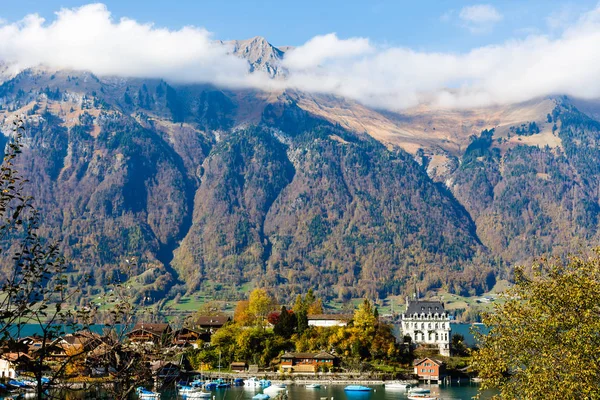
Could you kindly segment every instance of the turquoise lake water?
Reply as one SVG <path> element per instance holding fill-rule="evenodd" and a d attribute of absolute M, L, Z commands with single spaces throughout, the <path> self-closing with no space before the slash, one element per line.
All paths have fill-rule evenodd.
<path fill-rule="evenodd" d="M 337 400 L 407 400 L 407 395 L 405 390 L 386 390 L 383 385 L 371 385 L 372 391 L 364 393 L 360 392 L 344 392 L 344 385 L 325 385 L 320 389 L 308 389 L 300 385 L 289 385 L 287 389 L 290 400 L 319 400 L 322 398 Z M 436 394 L 441 400 L 466 400 L 470 399 L 477 394 L 478 387 L 474 384 L 466 384 L 460 386 L 456 384 L 452 386 L 420 385 L 420 387 L 430 388 L 432 394 Z M 228 389 L 219 389 L 212 392 L 215 400 L 249 400 L 254 395 L 261 392 L 261 389 L 256 390 L 252 388 L 236 387 Z M 72 392 L 66 398 L 66 400 L 98 399 L 102 397 L 92 392 Z M 173 400 L 178 398 L 175 392 L 163 392 L 161 396 L 161 400 Z M 491 396 L 484 395 L 481 399 L 489 399 Z M 136 395 L 130 398 L 137 399 Z"/>

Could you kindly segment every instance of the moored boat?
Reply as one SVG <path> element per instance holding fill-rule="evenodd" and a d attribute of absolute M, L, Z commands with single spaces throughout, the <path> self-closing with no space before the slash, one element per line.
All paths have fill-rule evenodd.
<path fill-rule="evenodd" d="M 272 397 L 275 397 L 278 393 L 286 390 L 286 386 L 284 385 L 273 385 L 263 389 L 263 393 L 268 395 Z"/>
<path fill-rule="evenodd" d="M 261 387 L 261 380 L 260 380 L 255 377 L 251 377 L 243 381 L 245 387 Z"/>
<path fill-rule="evenodd" d="M 309 384 L 305 386 L 307 387 L 305 388 L 312 389 L 317 389 L 321 388 L 321 385 L 319 384 Z"/>
<path fill-rule="evenodd" d="M 391 382 L 387 383 L 383 386 L 387 389 L 398 389 L 405 390 L 411 387 L 412 386 L 410 383 L 404 382 Z"/>
<path fill-rule="evenodd" d="M 439 398 L 433 395 L 426 393 L 422 393 L 424 394 L 410 394 L 406 397 L 410 400 L 439 400 Z"/>
<path fill-rule="evenodd" d="M 141 400 L 155 400 L 160 399 L 160 393 L 153 392 L 148 390 L 143 387 L 137 387 L 136 392 L 138 396 Z"/>
<path fill-rule="evenodd" d="M 424 388 L 414 387 L 409 390 L 409 394 L 428 394 L 430 393 L 430 389 Z"/>
<path fill-rule="evenodd" d="M 265 400 L 270 399 L 270 396 L 267 394 L 259 393 L 252 397 L 252 399 L 257 400 Z"/>
<path fill-rule="evenodd" d="M 210 399 L 211 397 L 211 393 L 209 392 L 189 392 L 191 393 L 184 394 L 181 396 L 185 399 L 193 400 L 198 399 Z"/>
<path fill-rule="evenodd" d="M 195 387 L 184 385 L 180 385 L 177 387 L 178 393 L 178 394 L 183 395 L 187 395 L 187 394 L 200 392 L 202 389 L 199 387 Z"/>
<path fill-rule="evenodd" d="M 349 385 L 344 388 L 345 391 L 355 391 L 364 392 L 371 391 L 372 389 L 372 388 L 360 385 Z"/>

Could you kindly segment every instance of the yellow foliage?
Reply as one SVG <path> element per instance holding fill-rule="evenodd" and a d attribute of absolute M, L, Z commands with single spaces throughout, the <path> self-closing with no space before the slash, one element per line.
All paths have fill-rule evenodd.
<path fill-rule="evenodd" d="M 480 349 L 473 356 L 473 365 L 483 380 L 482 389 L 497 388 L 501 391 L 496 399 L 543 399 L 547 400 L 572 399 L 600 399 L 600 361 L 598 357 L 600 350 L 600 254 L 597 250 L 595 255 L 589 258 L 572 258 L 566 265 L 558 261 L 545 261 L 534 266 L 529 277 L 525 275 L 523 267 L 515 270 L 515 286 L 506 293 L 506 303 L 497 302 L 493 313 L 484 317 L 484 322 L 490 329 L 489 334 L 481 337 Z"/>

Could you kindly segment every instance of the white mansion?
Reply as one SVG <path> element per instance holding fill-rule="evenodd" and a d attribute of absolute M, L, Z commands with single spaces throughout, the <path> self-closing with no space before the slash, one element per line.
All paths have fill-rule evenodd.
<path fill-rule="evenodd" d="M 413 342 L 419 344 L 437 345 L 442 356 L 450 356 L 450 339 L 451 334 L 450 321 L 450 317 L 445 311 L 443 303 L 439 301 L 431 301 L 419 300 L 409 301 L 407 298 L 407 305 L 406 310 L 402 315 L 401 327 L 403 336 L 410 336 Z"/>

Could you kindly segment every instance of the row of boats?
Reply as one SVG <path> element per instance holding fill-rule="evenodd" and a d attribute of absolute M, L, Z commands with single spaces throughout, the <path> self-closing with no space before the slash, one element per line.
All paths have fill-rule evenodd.
<path fill-rule="evenodd" d="M 252 399 L 257 400 L 264 400 L 276 397 L 281 391 L 285 391 L 287 387 L 285 384 L 276 384 L 272 385 L 270 381 L 262 379 L 250 378 L 246 380 L 236 379 L 231 383 L 220 379 L 213 381 L 205 382 L 201 380 L 195 380 L 188 384 L 180 383 L 177 386 L 178 393 L 184 400 L 207 399 L 211 399 L 211 392 L 207 391 L 216 389 L 225 388 L 232 386 L 244 386 L 248 388 L 261 388 L 262 392 L 253 396 Z M 392 389 L 407 390 L 407 398 L 410 400 L 439 400 L 439 398 L 431 394 L 430 390 L 425 388 L 412 387 L 411 383 L 401 382 L 393 382 L 385 384 L 385 389 Z M 150 391 L 140 386 L 136 391 L 140 400 L 156 400 L 160 399 L 160 393 Z M 343 388 L 347 392 L 368 392 L 374 390 L 371 387 L 359 385 L 350 385 Z M 322 388 L 320 384 L 314 383 L 306 385 L 306 389 L 317 389 Z"/>
<path fill-rule="evenodd" d="M 411 383 L 399 382 L 392 382 L 384 385 L 386 389 L 394 389 L 407 390 L 407 398 L 410 400 L 439 400 L 439 398 L 434 395 L 432 395 L 429 389 L 425 388 L 412 387 Z M 351 386 L 346 386 L 344 390 L 348 392 L 368 392 L 374 389 L 369 387 L 360 385 L 349 385 Z"/>
<path fill-rule="evenodd" d="M 9 380 L 4 383 L 0 383 L 0 392 L 3 396 L 6 392 L 11 395 L 19 395 L 22 397 L 28 397 L 28 395 L 35 394 L 37 391 L 38 382 L 31 379 L 18 379 L 14 378 Z M 50 381 L 48 378 L 42 377 L 41 382 L 45 391 L 47 388 L 47 386 Z"/>
<path fill-rule="evenodd" d="M 177 386 L 177 391 L 179 396 L 186 400 L 207 399 L 211 398 L 211 390 L 228 388 L 232 386 L 241 386 L 261 388 L 270 388 L 272 383 L 268 380 L 253 378 L 246 380 L 239 378 L 231 382 L 226 381 L 222 379 L 207 382 L 200 379 L 194 380 L 188 383 L 180 382 Z M 136 392 L 140 400 L 155 400 L 160 399 L 160 393 L 149 390 L 143 387 L 137 387 Z M 281 387 L 281 385 L 275 385 L 271 391 Z"/>

